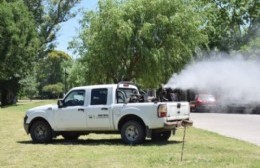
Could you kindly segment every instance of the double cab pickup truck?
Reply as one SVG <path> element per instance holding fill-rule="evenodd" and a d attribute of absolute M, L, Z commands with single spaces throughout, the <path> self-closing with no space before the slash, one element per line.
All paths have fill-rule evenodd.
<path fill-rule="evenodd" d="M 150 138 L 155 141 L 167 141 L 171 135 L 175 133 L 175 130 L 189 120 L 190 111 L 189 102 L 130 102 L 132 96 L 139 93 L 138 88 L 134 85 L 125 83 L 123 84 L 95 85 L 89 86 L 76 87 L 72 89 L 66 94 L 62 100 L 58 100 L 57 105 L 46 105 L 29 109 L 26 113 L 24 119 L 24 129 L 28 135 L 29 133 L 34 143 L 48 143 L 54 138 L 60 135 L 69 140 L 76 140 L 82 135 L 86 135 L 90 133 L 116 133 L 121 134 L 122 141 L 127 144 L 139 144 L 144 142 L 145 138 Z"/>

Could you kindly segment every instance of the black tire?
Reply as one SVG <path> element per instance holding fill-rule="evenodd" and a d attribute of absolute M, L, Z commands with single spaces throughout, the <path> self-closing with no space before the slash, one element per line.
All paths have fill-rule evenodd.
<path fill-rule="evenodd" d="M 48 123 L 44 121 L 37 121 L 33 123 L 30 129 L 30 134 L 33 141 L 33 142 L 38 143 L 47 143 L 51 141 L 52 139 L 52 130 Z"/>
<path fill-rule="evenodd" d="M 77 140 L 78 139 L 80 135 L 76 133 L 63 133 L 62 135 L 65 140 Z"/>
<path fill-rule="evenodd" d="M 143 124 L 137 121 L 128 121 L 122 126 L 121 133 L 121 137 L 124 143 L 133 145 L 135 144 L 139 144 L 143 142 L 144 141 L 146 136 L 145 132 L 145 128 Z"/>
<path fill-rule="evenodd" d="M 169 139 L 171 135 L 171 131 L 165 131 L 163 132 L 153 132 L 152 134 L 152 138 L 151 136 L 152 141 L 168 141 L 168 139 Z"/>

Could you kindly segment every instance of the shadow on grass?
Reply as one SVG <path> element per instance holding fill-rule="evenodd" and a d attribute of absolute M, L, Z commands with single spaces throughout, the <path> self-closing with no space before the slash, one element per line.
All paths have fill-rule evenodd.
<path fill-rule="evenodd" d="M 124 144 L 121 139 L 84 139 L 72 140 L 58 139 L 54 139 L 49 143 L 45 143 L 40 145 L 86 145 L 93 146 L 102 145 L 106 145 L 113 146 L 111 145 L 118 146 L 129 146 L 128 144 Z M 166 145 L 179 144 L 183 142 L 181 141 L 174 141 L 156 142 L 146 139 L 143 144 L 133 145 L 134 146 L 162 146 Z M 32 141 L 17 141 L 17 143 L 24 144 L 38 144 L 40 143 L 35 143 Z M 132 146 L 131 144 L 130 146 Z"/>
<path fill-rule="evenodd" d="M 17 104 L 12 104 L 14 105 L 1 105 L 0 108 L 5 109 L 5 108 L 14 107 L 21 106 Z"/>

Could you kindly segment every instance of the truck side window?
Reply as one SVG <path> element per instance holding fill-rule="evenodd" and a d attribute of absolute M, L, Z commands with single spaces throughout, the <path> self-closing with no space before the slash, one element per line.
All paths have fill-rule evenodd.
<path fill-rule="evenodd" d="M 70 106 L 82 106 L 84 105 L 85 97 L 85 91 L 83 90 L 77 90 L 70 92 L 68 96 L 66 96 L 66 98 L 64 100 L 64 105 L 65 107 Z"/>
<path fill-rule="evenodd" d="M 103 89 L 92 89 L 91 94 L 91 105 L 106 105 L 107 103 L 107 95 L 108 91 L 109 90 L 105 89 L 101 88 Z"/>

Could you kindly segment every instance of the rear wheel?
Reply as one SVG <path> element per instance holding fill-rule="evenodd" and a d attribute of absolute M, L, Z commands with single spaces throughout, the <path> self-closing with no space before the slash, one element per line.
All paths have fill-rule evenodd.
<path fill-rule="evenodd" d="M 44 121 L 37 121 L 33 123 L 30 130 L 31 137 L 33 141 L 33 142 L 40 143 L 46 143 L 51 141 L 52 139 L 52 130 L 48 123 Z"/>
<path fill-rule="evenodd" d="M 146 135 L 145 134 L 145 129 L 142 123 L 141 123 L 137 121 L 127 121 L 122 127 L 121 132 L 121 136 L 124 143 L 129 144 L 138 144 L 142 143 L 145 139 Z"/>
<path fill-rule="evenodd" d="M 168 139 L 169 139 L 171 135 L 171 131 L 166 131 L 162 132 L 153 132 L 152 135 L 151 139 L 154 141 L 168 141 Z"/>

